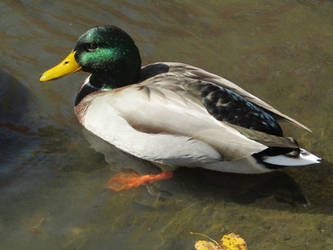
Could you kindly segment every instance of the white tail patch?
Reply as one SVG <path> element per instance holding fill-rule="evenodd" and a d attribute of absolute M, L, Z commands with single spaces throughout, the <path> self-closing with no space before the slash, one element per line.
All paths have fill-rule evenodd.
<path fill-rule="evenodd" d="M 264 157 L 262 158 L 263 162 L 275 165 L 286 166 L 302 166 L 320 163 L 321 159 L 321 158 L 301 148 L 300 153 L 298 157 L 292 157 L 285 155 L 270 156 Z"/>

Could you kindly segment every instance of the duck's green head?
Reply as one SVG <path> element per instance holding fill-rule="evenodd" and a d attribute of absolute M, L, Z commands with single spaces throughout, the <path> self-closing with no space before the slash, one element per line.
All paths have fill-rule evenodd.
<path fill-rule="evenodd" d="M 91 29 L 81 35 L 73 51 L 59 64 L 44 73 L 40 79 L 40 81 L 47 81 L 58 78 L 82 69 L 84 71 L 92 73 L 90 81 L 97 86 L 102 87 L 112 87 L 112 88 L 124 86 L 135 82 L 139 79 L 141 67 L 141 59 L 137 48 L 133 40 L 127 33 L 116 27 L 111 25 L 106 25 L 104 26 L 98 26 Z"/>

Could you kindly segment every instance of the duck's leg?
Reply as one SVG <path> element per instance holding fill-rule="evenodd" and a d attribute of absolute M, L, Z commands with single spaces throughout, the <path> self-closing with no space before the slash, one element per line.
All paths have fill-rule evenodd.
<path fill-rule="evenodd" d="M 119 191 L 126 190 L 136 187 L 138 187 L 144 184 L 149 183 L 160 180 L 169 179 L 173 177 L 173 171 L 166 171 L 158 174 L 146 175 L 141 176 L 135 173 L 119 173 L 112 177 L 108 182 L 106 186 L 107 189 L 110 189 L 117 192 Z"/>

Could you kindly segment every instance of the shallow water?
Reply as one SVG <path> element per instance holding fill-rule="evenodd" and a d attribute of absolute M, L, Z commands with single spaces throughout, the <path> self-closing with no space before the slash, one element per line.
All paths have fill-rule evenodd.
<path fill-rule="evenodd" d="M 194 1 L 58 1 L 36 0 L 17 1 L 3 0 L 0 4 L 0 87 L 0 160 L 0 249 L 193 249 L 194 242 L 202 237 L 190 235 L 190 231 L 204 233 L 216 239 L 229 232 L 238 233 L 246 240 L 250 249 L 333 249 L 333 87 L 332 83 L 333 43 L 333 1 L 292 0 Z M 259 176 L 237 175 L 190 169 L 180 169 L 175 174 L 175 178 L 147 187 L 116 193 L 105 189 L 104 185 L 110 177 L 124 168 L 143 173 L 158 171 L 148 164 L 130 157 L 107 145 L 82 129 L 73 113 L 73 102 L 76 93 L 87 73 L 80 72 L 50 83 L 39 83 L 39 77 L 42 72 L 58 63 L 73 47 L 78 36 L 90 27 L 107 23 L 117 25 L 132 35 L 142 54 L 143 64 L 159 61 L 176 61 L 189 63 L 230 79 L 311 128 L 312 134 L 287 124 L 287 134 L 296 137 L 301 145 L 324 159 L 319 166 L 294 168 Z"/>

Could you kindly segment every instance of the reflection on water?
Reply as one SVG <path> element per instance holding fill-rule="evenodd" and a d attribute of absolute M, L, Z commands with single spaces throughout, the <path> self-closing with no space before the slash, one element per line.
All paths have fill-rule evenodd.
<path fill-rule="evenodd" d="M 196 237 L 189 235 L 190 231 L 201 232 L 218 239 L 223 233 L 236 232 L 246 239 L 250 249 L 333 249 L 333 163 L 333 125 L 332 45 L 333 1 L 304 0 L 300 1 L 205 1 L 81 1 L 44 1 L 40 0 L 8 1 L 0 2 L 0 15 L 7 19 L 1 23 L 0 72 L 0 157 L 0 242 L 1 249 L 116 249 L 192 249 Z M 143 173 L 159 171 L 149 164 L 122 153 L 82 129 L 73 114 L 73 102 L 75 94 L 86 75 L 82 72 L 51 83 L 39 84 L 40 73 L 59 62 L 73 47 L 78 36 L 92 26 L 107 23 L 117 25 L 129 32 L 140 48 L 144 64 L 159 61 L 178 61 L 195 65 L 230 79 L 311 128 L 312 135 L 287 125 L 288 133 L 296 137 L 301 145 L 325 159 L 320 166 L 287 169 L 283 171 L 257 176 L 251 176 L 217 173 L 199 169 L 180 169 L 175 174 L 175 178 L 146 187 L 119 193 L 103 189 L 107 180 L 122 168 Z"/>

